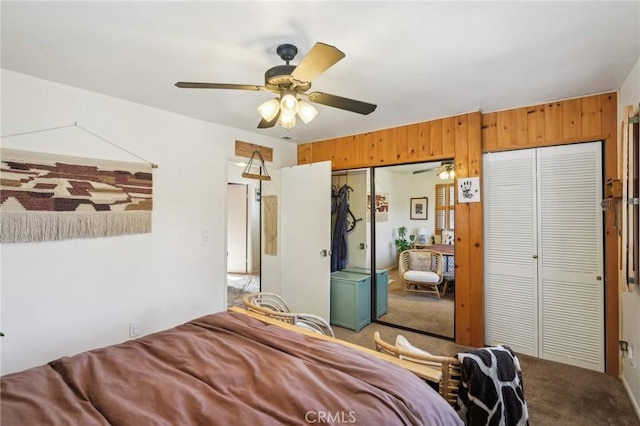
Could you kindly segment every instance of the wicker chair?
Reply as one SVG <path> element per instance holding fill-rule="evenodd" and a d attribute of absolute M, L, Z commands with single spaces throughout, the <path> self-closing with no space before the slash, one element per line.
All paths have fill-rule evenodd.
<path fill-rule="evenodd" d="M 404 282 L 403 295 L 408 291 L 436 294 L 439 300 L 442 295 L 446 294 L 446 288 L 449 281 L 444 281 L 444 287 L 442 292 L 438 289 L 443 283 L 443 257 L 441 253 L 427 249 L 412 249 L 401 252 L 399 256 L 398 271 L 400 279 Z"/>
<path fill-rule="evenodd" d="M 271 293 L 262 292 L 258 293 L 251 293 L 243 296 L 243 303 L 248 311 L 255 312 L 287 323 L 318 333 L 335 337 L 334 333 L 329 323 L 323 318 L 314 314 L 302 313 L 292 313 L 284 300 L 279 295 Z"/>
<path fill-rule="evenodd" d="M 374 340 L 378 351 L 409 361 L 427 365 L 440 369 L 441 373 L 441 377 L 439 383 L 439 392 L 450 405 L 454 406 L 456 402 L 461 381 L 461 368 L 460 363 L 457 358 L 444 356 L 426 355 L 410 352 L 406 350 L 390 344 L 382 340 L 378 331 L 374 331 Z"/>

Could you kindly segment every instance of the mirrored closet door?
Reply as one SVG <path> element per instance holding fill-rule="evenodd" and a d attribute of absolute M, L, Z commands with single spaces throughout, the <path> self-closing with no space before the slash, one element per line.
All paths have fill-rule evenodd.
<path fill-rule="evenodd" d="M 450 175 L 444 176 L 443 171 L 449 170 L 447 161 L 333 172 L 332 181 L 332 276 L 334 280 L 364 280 L 369 287 L 372 314 L 373 319 L 391 325 L 450 338 L 454 338 L 455 278 L 453 271 L 455 246 L 453 237 L 446 242 L 447 236 L 455 233 L 453 202 L 453 180 Z M 414 285 L 401 277 L 409 266 L 424 270 L 416 273 L 420 275 L 437 276 L 435 285 Z M 408 253 L 419 257 L 407 262 L 407 268 L 399 267 L 400 253 L 406 249 L 425 251 Z M 428 257 L 428 265 L 419 266 L 421 256 Z M 371 176 L 375 176 L 373 184 L 375 194 L 372 196 Z M 351 328 L 357 329 L 366 325 L 366 321 Z M 432 262 L 441 262 L 439 270 Z"/>

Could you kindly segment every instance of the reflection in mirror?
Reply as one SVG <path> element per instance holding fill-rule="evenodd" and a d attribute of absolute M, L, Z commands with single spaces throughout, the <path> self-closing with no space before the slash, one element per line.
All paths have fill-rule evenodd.
<path fill-rule="evenodd" d="M 370 268 L 370 251 L 368 221 L 366 217 L 368 181 L 368 169 L 332 172 L 332 251 L 331 272 L 338 271 L 348 268 L 359 268 L 366 269 Z"/>
<path fill-rule="evenodd" d="M 387 291 L 384 295 L 377 292 L 378 298 L 386 296 L 387 309 L 385 313 L 377 316 L 378 321 L 450 338 L 454 337 L 455 302 L 454 279 L 454 238 L 448 239 L 449 244 L 443 244 L 442 235 L 443 230 L 453 232 L 455 226 L 454 221 L 453 177 L 450 173 L 444 174 L 443 170 L 449 167 L 450 160 L 416 164 L 379 167 L 375 168 L 375 213 L 371 215 L 375 223 L 375 268 L 379 271 L 385 270 L 387 274 Z M 402 251 L 419 249 L 433 252 L 410 251 L 401 256 Z"/>

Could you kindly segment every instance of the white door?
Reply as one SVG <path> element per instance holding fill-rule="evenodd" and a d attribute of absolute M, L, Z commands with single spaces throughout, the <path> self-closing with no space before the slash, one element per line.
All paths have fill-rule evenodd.
<path fill-rule="evenodd" d="M 603 245 L 602 176 L 601 142 L 594 143 L 569 145 L 539 149 L 537 154 L 538 182 L 537 186 L 539 229 L 538 234 L 539 256 L 538 260 L 540 311 L 540 357 L 604 372 L 604 288 Z"/>
<path fill-rule="evenodd" d="M 228 184 L 227 240 L 227 271 L 230 273 L 247 273 L 247 185 L 241 184 Z"/>
<path fill-rule="evenodd" d="M 603 236 L 601 144 L 591 143 L 484 154 L 485 278 L 485 302 L 486 344 L 507 344 L 517 352 L 604 372 L 604 319 Z"/>
<path fill-rule="evenodd" d="M 506 344 L 516 352 L 538 357 L 537 266 L 537 222 L 535 216 L 536 165 L 534 149 L 485 154 L 483 157 L 485 261 L 485 317 L 486 343 L 493 345 Z"/>
<path fill-rule="evenodd" d="M 309 313 L 318 315 L 329 321 L 330 315 L 330 253 L 331 193 L 331 161 L 322 162 L 290 167 L 281 169 L 281 198 L 282 202 L 281 215 L 281 223 L 282 229 L 280 233 L 282 251 L 281 256 L 281 294 L 293 311 Z"/>

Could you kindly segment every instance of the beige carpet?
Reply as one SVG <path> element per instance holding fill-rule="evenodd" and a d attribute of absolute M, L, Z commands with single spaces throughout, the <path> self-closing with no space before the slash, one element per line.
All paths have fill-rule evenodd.
<path fill-rule="evenodd" d="M 434 294 L 408 292 L 403 297 L 403 282 L 398 278 L 397 269 L 391 269 L 389 273 L 388 304 L 388 313 L 380 317 L 381 321 L 435 334 L 446 337 L 454 338 L 454 314 L 455 304 L 454 299 L 455 295 L 451 288 L 441 300 Z"/>
<path fill-rule="evenodd" d="M 612 425 L 640 425 L 638 418 L 620 380 L 601 373 L 522 355 L 518 355 L 523 371 L 524 394 L 529 408 L 531 426 L 589 426 Z M 333 327 L 336 337 L 374 350 L 373 331 L 379 331 L 383 339 L 392 343 L 398 334 L 402 334 L 414 345 L 439 355 L 452 355 L 469 349 L 449 341 L 421 334 L 404 331 L 380 324 L 372 324 L 357 332 L 339 327 Z"/>
<path fill-rule="evenodd" d="M 259 275 L 243 274 L 227 274 L 227 307 L 237 306 L 238 307 L 244 307 L 242 300 L 244 294 L 260 291 L 260 279 Z"/>

